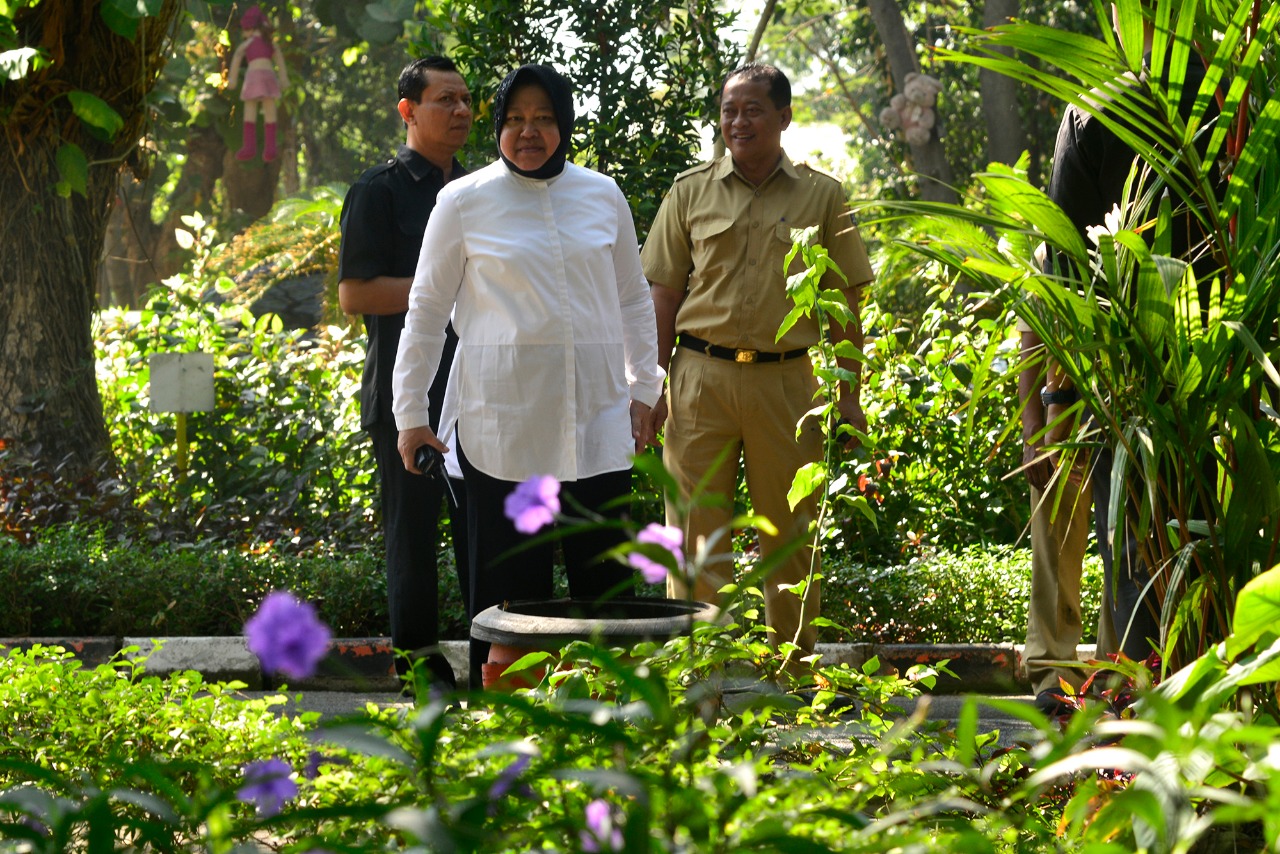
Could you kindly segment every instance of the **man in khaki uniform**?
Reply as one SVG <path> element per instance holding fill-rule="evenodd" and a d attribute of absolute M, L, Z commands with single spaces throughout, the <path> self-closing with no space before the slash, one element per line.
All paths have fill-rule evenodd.
<path fill-rule="evenodd" d="M 660 363 L 669 373 L 667 397 L 653 409 L 654 429 L 665 427 L 664 462 L 678 484 L 683 498 L 705 494 L 715 500 L 698 502 L 683 520 L 668 501 L 668 523 L 683 526 L 687 551 L 693 554 L 703 541 L 714 555 L 695 582 L 694 597 L 715 603 L 719 589 L 734 578 L 729 530 L 739 466 L 743 464 L 753 511 L 768 518 L 778 528 L 778 535 L 759 534 L 764 558 L 800 537 L 812 541 L 807 529 L 816 516 L 816 495 L 791 510 L 786 497 L 797 469 L 822 457 L 822 427 L 811 418 L 797 436 L 797 423 L 815 404 L 816 381 L 808 352 L 820 335 L 816 319 L 803 319 L 776 341 L 778 329 L 793 306 L 786 293 L 785 257 L 792 245 L 792 230 L 818 225 L 816 237 L 848 279 L 847 285 L 835 272 L 826 273 L 822 287 L 843 290 L 855 319 L 832 335 L 862 348 L 862 331 L 858 311 L 861 289 L 873 278 L 867 256 L 836 179 L 788 159 L 781 147 L 781 132 L 791 123 L 790 82 L 775 67 L 750 64 L 731 73 L 722 87 L 720 128 L 728 154 L 680 174 L 664 201 L 641 254 L 657 314 Z M 803 582 L 816 558 L 811 545 L 796 549 L 769 577 L 765 586 L 766 619 L 775 643 L 795 641 L 806 654 L 814 648 L 820 601 L 818 584 L 808 587 L 804 599 L 780 587 Z M 856 385 L 841 384 L 839 414 L 859 431 L 867 429 Z M 668 594 L 685 596 L 684 585 L 673 579 Z M 844 358 L 840 365 L 856 374 L 860 365 Z M 790 273 L 803 268 L 798 259 Z"/>

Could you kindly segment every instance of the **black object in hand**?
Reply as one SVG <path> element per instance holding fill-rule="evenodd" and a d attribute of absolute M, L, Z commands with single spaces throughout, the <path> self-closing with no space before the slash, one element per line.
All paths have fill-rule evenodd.
<path fill-rule="evenodd" d="M 422 475 L 429 477 L 436 477 L 443 468 L 443 454 L 437 449 L 432 446 L 424 444 L 418 447 L 414 455 L 414 464 Z"/>

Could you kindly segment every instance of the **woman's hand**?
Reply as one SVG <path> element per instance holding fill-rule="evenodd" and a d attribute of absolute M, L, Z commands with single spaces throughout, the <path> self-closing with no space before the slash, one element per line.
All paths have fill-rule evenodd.
<path fill-rule="evenodd" d="M 649 412 L 648 419 L 648 426 L 649 444 L 655 447 L 661 447 L 658 437 L 664 428 L 668 413 L 668 406 L 665 394 L 663 394 Z"/>
<path fill-rule="evenodd" d="M 635 400 L 631 400 L 630 407 L 631 430 L 635 445 L 634 454 L 641 455 L 647 445 L 655 441 L 655 437 L 651 417 L 651 408 L 647 405 Z"/>
<path fill-rule="evenodd" d="M 429 426 L 423 426 L 400 431 L 397 446 L 400 455 L 405 468 L 413 474 L 423 474 L 414 464 L 414 457 L 417 449 L 423 445 L 430 445 L 444 454 L 448 454 L 448 448 L 443 445 Z"/>

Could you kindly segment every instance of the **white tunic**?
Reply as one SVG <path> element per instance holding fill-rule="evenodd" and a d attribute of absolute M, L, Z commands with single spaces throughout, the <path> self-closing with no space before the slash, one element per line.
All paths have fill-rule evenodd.
<path fill-rule="evenodd" d="M 633 221 L 624 196 L 611 178 L 571 164 L 549 181 L 523 178 L 500 161 L 444 186 L 425 232 L 393 375 L 393 411 L 400 431 L 429 424 L 427 395 L 441 358 L 445 325 L 451 314 L 460 342 L 449 379 L 439 436 L 450 447 L 453 429 L 471 465 L 493 478 L 515 482 L 546 473 L 566 482 L 629 468 L 634 447 L 629 416 L 630 399 L 653 406 L 660 397 L 664 375 L 657 363 L 656 321 L 647 283 L 642 271 Z"/>

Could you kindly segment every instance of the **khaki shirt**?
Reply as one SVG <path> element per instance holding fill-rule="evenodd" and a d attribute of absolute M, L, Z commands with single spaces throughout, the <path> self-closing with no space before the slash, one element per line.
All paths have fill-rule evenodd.
<path fill-rule="evenodd" d="M 778 329 L 793 305 L 786 292 L 785 258 L 792 245 L 792 229 L 820 226 L 816 238 L 847 277 L 848 285 L 832 270 L 823 277 L 823 288 L 847 288 L 849 300 L 858 299 L 857 289 L 874 277 L 861 239 L 849 214 L 839 181 L 804 164 L 793 165 L 784 153 L 777 169 L 758 187 L 753 186 L 736 171 L 730 154 L 681 173 L 660 208 L 641 255 L 645 276 L 652 282 L 686 293 L 676 318 L 676 329 L 722 346 L 767 351 L 785 351 L 817 344 L 819 329 L 816 319 L 803 318 L 779 341 L 775 341 Z M 790 273 L 803 271 L 802 258 L 795 258 Z"/>

